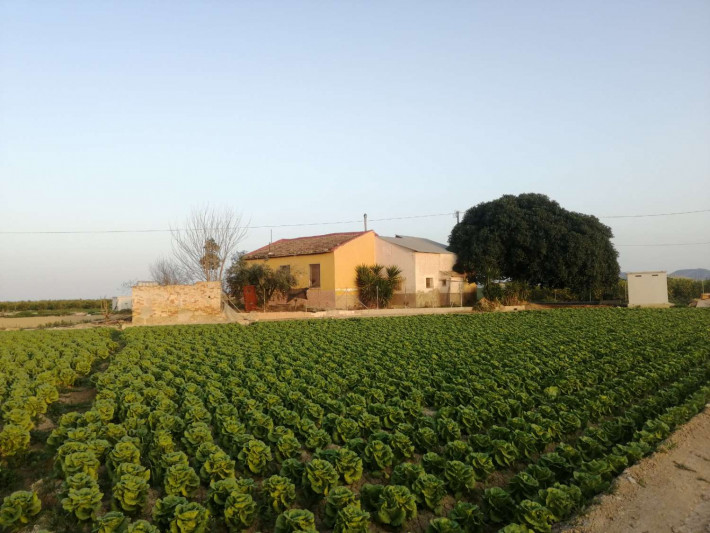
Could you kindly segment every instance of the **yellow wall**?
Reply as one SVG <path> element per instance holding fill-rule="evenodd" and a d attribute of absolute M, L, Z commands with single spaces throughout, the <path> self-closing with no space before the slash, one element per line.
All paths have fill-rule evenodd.
<path fill-rule="evenodd" d="M 267 260 L 246 260 L 250 264 L 263 263 L 276 270 L 283 265 L 289 265 L 291 274 L 295 276 L 297 281 L 297 288 L 309 287 L 310 281 L 310 264 L 320 264 L 321 290 L 335 290 L 334 259 L 333 252 L 322 254 L 281 257 L 271 258 Z"/>
<path fill-rule="evenodd" d="M 335 260 L 335 287 L 339 289 L 356 288 L 356 274 L 355 267 L 362 264 L 371 265 L 375 263 L 375 233 L 371 231 L 342 245 L 334 250 Z"/>

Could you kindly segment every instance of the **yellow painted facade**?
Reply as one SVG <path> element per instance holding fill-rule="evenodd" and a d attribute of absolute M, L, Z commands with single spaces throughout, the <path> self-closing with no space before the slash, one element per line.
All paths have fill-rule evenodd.
<path fill-rule="evenodd" d="M 356 282 L 356 275 L 355 268 L 359 265 L 364 264 L 371 265 L 375 263 L 375 233 L 371 231 L 357 238 L 347 242 L 334 250 L 335 280 L 335 289 L 354 289 L 357 287 Z"/>
<path fill-rule="evenodd" d="M 266 264 L 274 270 L 278 269 L 282 266 L 289 265 L 291 274 L 297 279 L 297 288 L 302 288 L 309 287 L 310 283 L 310 264 L 320 264 L 321 290 L 335 290 L 335 268 L 334 253 L 331 252 L 322 254 L 304 255 L 247 260 L 247 263 L 254 264 Z"/>

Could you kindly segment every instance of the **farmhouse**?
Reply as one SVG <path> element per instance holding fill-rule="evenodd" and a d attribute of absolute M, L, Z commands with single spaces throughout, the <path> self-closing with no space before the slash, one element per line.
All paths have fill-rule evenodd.
<path fill-rule="evenodd" d="M 380 237 L 371 231 L 338 233 L 291 239 L 282 239 L 247 254 L 242 258 L 248 263 L 266 263 L 273 269 L 286 269 L 297 279 L 297 288 L 304 288 L 308 307 L 345 309 L 359 307 L 355 268 L 359 265 L 381 264 L 385 266 L 396 265 L 402 270 L 403 282 L 395 293 L 392 303 L 399 306 L 420 307 L 432 307 L 452 305 L 467 305 L 473 302 L 475 285 L 468 285 L 462 275 L 452 272 L 456 256 L 443 245 L 427 239 L 406 236 Z"/>
<path fill-rule="evenodd" d="M 395 293 L 392 304 L 413 307 L 430 307 L 454 305 L 471 305 L 475 299 L 476 285 L 466 283 L 464 276 L 452 270 L 457 257 L 442 244 L 423 238 L 397 235 L 393 237 L 377 236 L 375 257 L 377 263 L 385 265 L 397 265 L 402 271 L 403 282 Z"/>
<path fill-rule="evenodd" d="M 306 288 L 306 302 L 309 307 L 326 308 L 350 308 L 355 307 L 358 295 L 355 270 L 356 266 L 362 264 L 373 264 L 375 260 L 375 233 L 371 231 L 338 233 L 290 239 L 282 239 L 247 254 L 242 258 L 248 263 L 264 263 L 275 269 L 286 269 L 297 279 L 297 288 Z"/>
<path fill-rule="evenodd" d="M 628 305 L 634 307 L 662 307 L 669 306 L 667 280 L 667 271 L 648 271 L 646 272 L 627 272 L 628 296 Z"/>

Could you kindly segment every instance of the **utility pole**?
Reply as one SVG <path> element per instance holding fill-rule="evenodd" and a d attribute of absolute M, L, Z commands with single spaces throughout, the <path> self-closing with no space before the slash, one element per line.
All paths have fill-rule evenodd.
<path fill-rule="evenodd" d="M 461 223 L 460 222 L 460 211 L 456 209 L 455 214 L 457 220 L 457 224 Z"/>
<path fill-rule="evenodd" d="M 363 216 L 364 220 L 364 230 L 365 232 L 368 231 L 367 224 L 367 216 L 366 212 Z"/>

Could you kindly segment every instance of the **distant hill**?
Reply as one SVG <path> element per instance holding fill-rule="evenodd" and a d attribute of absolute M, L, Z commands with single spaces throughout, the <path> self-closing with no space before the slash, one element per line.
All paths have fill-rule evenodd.
<path fill-rule="evenodd" d="M 668 277 L 675 278 L 687 278 L 695 280 L 710 280 L 710 270 L 702 268 L 698 268 L 696 269 L 684 269 L 678 270 L 668 274 Z M 626 280 L 627 278 L 627 273 L 625 272 L 620 273 L 620 278 Z"/>
<path fill-rule="evenodd" d="M 689 278 L 695 280 L 710 280 L 710 270 L 702 268 L 698 268 L 694 269 L 683 269 L 675 271 L 672 273 L 668 274 L 668 277 L 681 278 Z"/>

